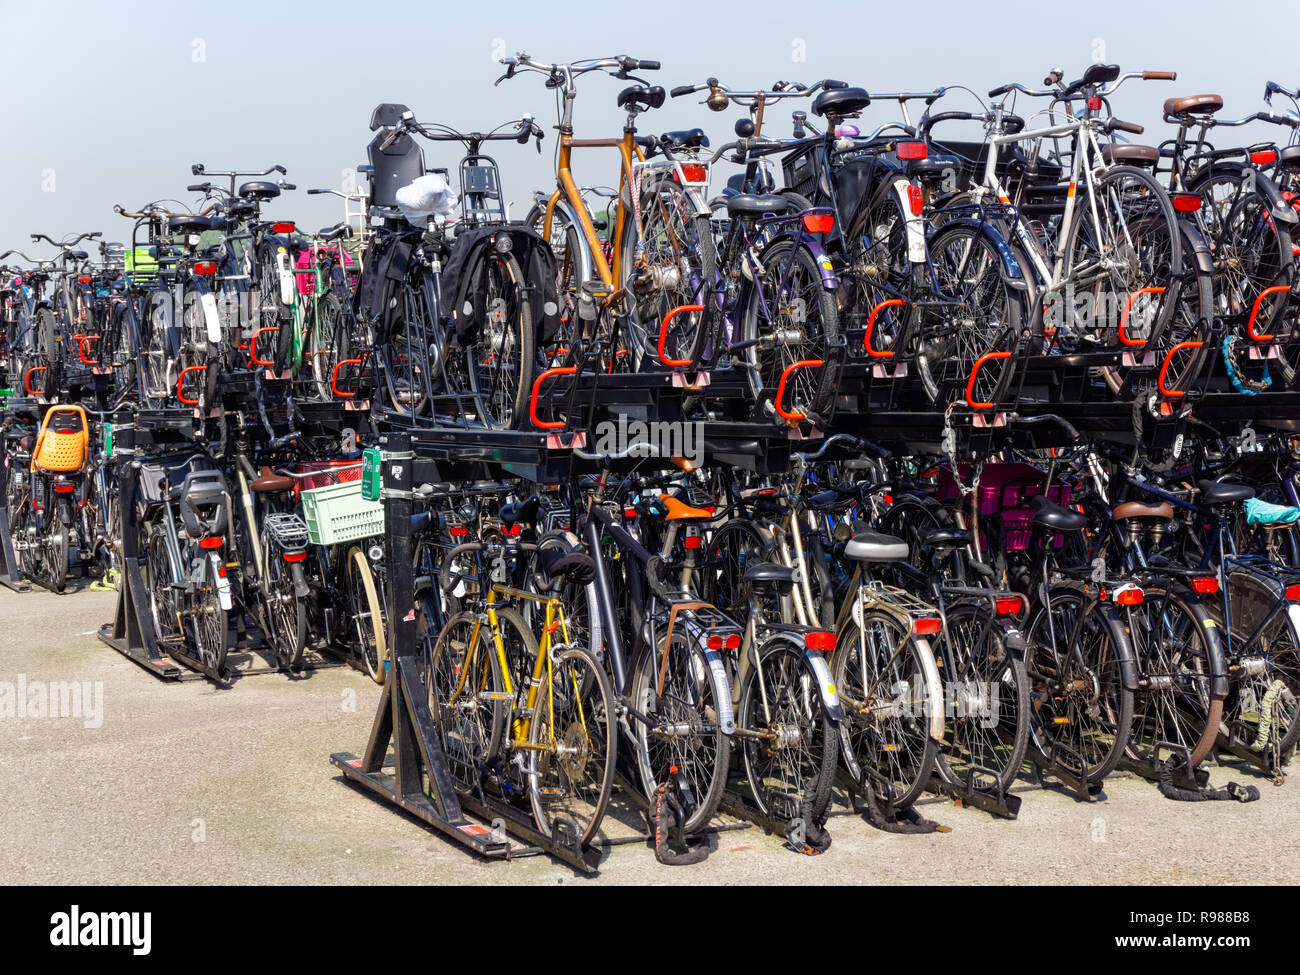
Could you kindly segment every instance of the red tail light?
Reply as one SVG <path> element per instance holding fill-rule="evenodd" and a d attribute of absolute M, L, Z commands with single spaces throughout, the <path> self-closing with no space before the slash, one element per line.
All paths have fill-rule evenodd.
<path fill-rule="evenodd" d="M 1268 150 L 1251 153 L 1250 160 L 1254 165 L 1268 165 L 1274 163 L 1278 157 L 1275 151 Z"/>
<path fill-rule="evenodd" d="M 1287 586 L 1285 590 L 1285 598 L 1288 600 L 1300 600 L 1300 584 L 1293 584 Z"/>
<path fill-rule="evenodd" d="M 1023 604 L 1021 596 L 1011 596 L 1009 597 L 1002 597 L 995 600 L 996 611 L 998 615 L 1006 615 L 1015 614 L 1020 611 Z"/>
<path fill-rule="evenodd" d="M 834 214 L 820 213 L 818 214 L 807 214 L 802 217 L 802 223 L 805 230 L 810 233 L 821 234 L 832 232 L 834 225 Z"/>
<path fill-rule="evenodd" d="M 57 483 L 53 485 L 56 493 L 72 493 L 75 489 L 75 484 L 69 483 Z"/>
<path fill-rule="evenodd" d="M 306 558 L 307 552 L 289 553 L 283 553 L 283 558 L 285 562 L 295 563 L 304 561 Z"/>
<path fill-rule="evenodd" d="M 736 649 L 740 647 L 741 641 L 741 635 L 738 633 L 731 633 L 725 639 L 725 647 L 728 649 Z"/>
<path fill-rule="evenodd" d="M 92 282 L 92 278 L 89 276 L 78 276 L 78 282 L 82 284 L 89 284 Z"/>
<path fill-rule="evenodd" d="M 449 527 L 449 534 L 454 538 L 458 538 L 466 536 L 469 530 L 464 526 L 457 525 Z"/>
<path fill-rule="evenodd" d="M 683 538 L 684 545 L 687 549 L 696 550 L 702 548 L 702 537 L 697 535 L 688 535 Z"/>
<path fill-rule="evenodd" d="M 905 161 L 923 160 L 927 158 L 928 153 L 927 146 L 921 142 L 901 142 L 897 144 L 896 152 L 898 160 Z"/>
<path fill-rule="evenodd" d="M 914 635 L 924 636 L 938 634 L 942 628 L 942 623 L 941 618 L 935 618 L 921 618 L 913 620 L 913 631 Z"/>
<path fill-rule="evenodd" d="M 707 166 L 701 163 L 683 163 L 680 167 L 683 180 L 688 183 L 706 183 L 708 179 L 708 173 Z"/>
<path fill-rule="evenodd" d="M 294 222 L 277 222 L 272 225 L 272 231 L 276 234 L 288 234 L 295 232 L 296 226 Z"/>
<path fill-rule="evenodd" d="M 914 216 L 920 216 L 923 212 L 925 203 L 923 195 L 920 187 L 913 185 L 909 185 L 908 190 L 909 203 L 911 211 Z"/>
<path fill-rule="evenodd" d="M 1191 587 L 1193 591 L 1199 594 L 1214 594 L 1218 592 L 1219 588 L 1219 580 L 1215 577 L 1199 577 L 1191 579 Z"/>
<path fill-rule="evenodd" d="M 214 536 L 201 539 L 199 543 L 201 548 L 207 550 L 213 550 L 221 548 L 223 544 L 223 538 Z"/>
<path fill-rule="evenodd" d="M 1139 587 L 1132 584 L 1125 584 L 1116 589 L 1113 594 L 1114 601 L 1117 605 L 1126 606 L 1132 606 L 1141 605 L 1144 600 L 1144 591 Z"/>
<path fill-rule="evenodd" d="M 511 526 L 503 526 L 503 534 L 509 537 L 521 534 L 523 525 L 518 525 Z"/>
<path fill-rule="evenodd" d="M 725 638 L 721 635 L 712 635 L 707 638 L 707 647 L 711 650 L 720 650 L 724 648 L 725 644 Z"/>
<path fill-rule="evenodd" d="M 198 275 L 214 275 L 217 270 L 217 264 L 213 261 L 198 261 L 194 266 L 194 273 Z"/>
<path fill-rule="evenodd" d="M 623 512 L 624 518 L 633 518 L 637 517 L 637 511 L 635 507 L 626 507 Z"/>
<path fill-rule="evenodd" d="M 805 645 L 807 649 L 817 650 L 827 652 L 834 650 L 836 644 L 835 633 L 827 631 L 808 632 L 805 636 Z"/>
<path fill-rule="evenodd" d="M 1100 111 L 1102 108 L 1102 98 L 1099 96 L 1090 96 L 1087 100 L 1087 108 L 1091 111 Z"/>
<path fill-rule="evenodd" d="M 1172 198 L 1172 203 L 1175 210 L 1181 213 L 1191 213 L 1196 212 L 1200 209 L 1202 202 L 1202 198 L 1195 194 L 1175 194 Z"/>

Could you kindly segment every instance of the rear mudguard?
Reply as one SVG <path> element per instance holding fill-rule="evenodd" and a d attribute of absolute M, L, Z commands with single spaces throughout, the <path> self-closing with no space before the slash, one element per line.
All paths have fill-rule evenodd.
<path fill-rule="evenodd" d="M 1021 291 L 1033 290 L 1015 250 L 1007 239 L 992 224 L 969 218 L 958 218 L 944 222 L 940 230 L 954 225 L 967 226 L 984 236 L 993 246 L 1000 259 L 999 268 L 1000 276 L 1009 286 Z"/>

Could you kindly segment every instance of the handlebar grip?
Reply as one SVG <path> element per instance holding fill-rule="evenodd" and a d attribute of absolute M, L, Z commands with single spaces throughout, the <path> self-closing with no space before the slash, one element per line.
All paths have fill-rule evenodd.
<path fill-rule="evenodd" d="M 657 60 L 640 60 L 638 63 L 638 68 L 642 70 L 659 70 L 661 67 L 661 63 Z"/>
<path fill-rule="evenodd" d="M 1137 123 L 1126 122 L 1118 119 L 1112 119 L 1107 126 L 1108 131 L 1122 131 L 1130 134 L 1139 135 L 1143 134 L 1145 130 L 1143 126 Z"/>
<path fill-rule="evenodd" d="M 1142 71 L 1142 80 L 1166 80 L 1171 81 L 1176 80 L 1177 74 L 1172 71 Z"/>
<path fill-rule="evenodd" d="M 316 188 L 306 190 L 306 195 L 313 195 L 322 194 L 328 191 L 322 189 Z"/>
<path fill-rule="evenodd" d="M 674 98 L 684 95 L 692 93 L 697 90 L 697 87 L 693 85 L 685 85 L 681 86 L 678 86 L 671 89 L 670 96 Z"/>
<path fill-rule="evenodd" d="M 834 79 L 826 79 L 823 83 L 823 88 L 827 90 L 847 88 L 849 86 L 846 82 Z"/>
<path fill-rule="evenodd" d="M 191 184 L 186 187 L 187 192 L 205 192 L 208 188 L 208 184 Z"/>
<path fill-rule="evenodd" d="M 1005 94 L 1011 90 L 1011 86 L 1007 85 L 1003 85 L 989 91 L 987 97 L 993 98 Z"/>
<path fill-rule="evenodd" d="M 288 183 L 281 183 L 281 189 L 286 190 L 296 190 L 296 184 Z"/>

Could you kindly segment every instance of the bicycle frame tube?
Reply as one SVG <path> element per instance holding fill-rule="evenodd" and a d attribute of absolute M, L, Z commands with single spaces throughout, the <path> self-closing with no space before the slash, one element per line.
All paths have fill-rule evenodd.
<path fill-rule="evenodd" d="M 632 186 L 633 159 L 644 161 L 644 154 L 634 141 L 634 132 L 628 128 L 620 139 L 575 139 L 569 134 L 562 134 L 557 165 L 557 177 L 561 188 L 548 201 L 544 226 L 544 237 L 550 238 L 553 212 L 555 204 L 561 194 L 567 199 L 592 257 L 596 272 L 607 287 L 617 288 L 623 276 L 621 249 L 616 244 L 622 240 L 627 214 L 621 189 Z M 590 215 L 572 174 L 571 163 L 573 148 L 619 148 L 621 160 L 621 175 L 614 233 L 611 239 L 615 242 L 613 268 L 605 258 Z"/>

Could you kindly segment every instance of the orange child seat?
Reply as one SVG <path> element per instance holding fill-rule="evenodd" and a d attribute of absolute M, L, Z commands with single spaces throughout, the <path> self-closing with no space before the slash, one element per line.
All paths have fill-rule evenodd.
<path fill-rule="evenodd" d="M 708 519 L 713 517 L 712 509 L 695 508 L 669 494 L 661 494 L 658 499 L 664 506 L 667 512 L 665 520 L 670 521 L 689 519 Z"/>
<path fill-rule="evenodd" d="M 46 414 L 39 431 L 32 455 L 31 470 L 57 473 L 77 472 L 83 469 L 88 457 L 88 426 L 85 412 L 81 406 L 52 406 Z"/>

